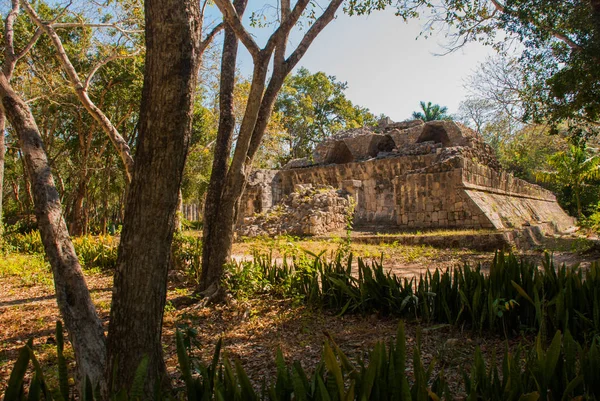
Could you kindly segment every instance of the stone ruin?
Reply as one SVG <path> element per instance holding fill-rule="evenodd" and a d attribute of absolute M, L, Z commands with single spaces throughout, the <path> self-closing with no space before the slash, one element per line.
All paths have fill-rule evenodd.
<path fill-rule="evenodd" d="M 329 186 L 298 185 L 297 189 L 289 195 L 285 196 L 282 201 L 264 213 L 259 213 L 245 219 L 244 223 L 237 231 L 243 236 L 271 236 L 284 234 L 301 236 L 310 235 L 319 235 L 345 228 L 348 223 L 348 218 L 351 211 L 351 202 L 347 193 Z"/>
<path fill-rule="evenodd" d="M 564 212 L 558 204 L 554 194 L 538 186 L 517 178 L 502 170 L 490 146 L 485 143 L 479 134 L 463 125 L 450 121 L 421 121 L 393 122 L 386 118 L 373 128 L 359 128 L 340 133 L 317 146 L 311 158 L 292 160 L 280 170 L 257 170 L 253 172 L 242 199 L 238 223 L 240 227 L 259 224 L 250 217 L 257 213 L 268 214 L 271 209 L 282 203 L 288 211 L 293 211 L 292 194 L 307 187 L 329 187 L 340 191 L 339 196 L 351 196 L 354 200 L 354 227 L 367 229 L 393 231 L 442 228 L 487 229 L 504 230 L 535 226 L 541 227 L 544 232 L 565 232 L 574 226 L 575 220 Z M 339 228 L 335 225 L 319 224 L 319 229 L 304 226 L 302 233 L 312 234 Z M 309 214 L 326 211 L 311 207 Z M 270 233 L 269 228 L 261 233 Z"/>

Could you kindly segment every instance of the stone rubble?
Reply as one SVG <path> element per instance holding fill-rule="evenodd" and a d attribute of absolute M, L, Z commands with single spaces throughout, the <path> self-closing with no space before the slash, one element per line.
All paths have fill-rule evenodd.
<path fill-rule="evenodd" d="M 347 192 L 328 186 L 314 187 L 310 185 L 298 185 L 295 191 L 284 197 L 278 205 L 265 212 L 245 218 L 242 225 L 238 231 L 239 235 L 250 237 L 260 236 L 289 235 L 303 236 L 310 235 L 319 235 L 345 228 L 351 207 Z"/>

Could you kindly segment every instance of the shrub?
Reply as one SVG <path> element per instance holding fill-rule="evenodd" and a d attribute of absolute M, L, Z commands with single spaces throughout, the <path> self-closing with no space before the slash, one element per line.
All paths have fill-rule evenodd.
<path fill-rule="evenodd" d="M 109 235 L 103 235 L 95 236 L 87 235 L 85 236 L 77 237 L 73 239 L 75 250 L 82 265 L 87 268 L 97 267 L 103 269 L 112 269 L 116 267 L 118 244 L 117 238 Z"/>
<path fill-rule="evenodd" d="M 23 233 L 16 231 L 7 231 L 4 235 L 4 239 L 7 245 L 11 247 L 11 250 L 22 253 L 29 254 L 44 254 L 44 249 L 40 234 L 38 230 L 34 230 Z"/>
<path fill-rule="evenodd" d="M 540 270 L 536 264 L 518 259 L 512 254 L 497 253 L 487 274 L 478 266 L 473 268 L 468 265 L 442 270 L 437 269 L 413 278 L 401 278 L 385 270 L 381 261 L 366 263 L 359 257 L 356 272 L 352 268 L 352 256 L 327 261 L 317 254 L 311 261 L 304 258 L 293 259 L 291 264 L 285 258 L 281 265 L 274 263 L 269 256 L 255 256 L 254 261 L 235 265 L 231 268 L 230 287 L 235 290 L 243 287 L 247 295 L 253 285 L 263 291 L 272 289 L 275 295 L 300 298 L 306 303 L 335 310 L 339 313 L 378 313 L 439 323 L 464 324 L 479 332 L 486 330 L 504 332 L 506 336 L 527 329 L 549 333 L 559 330 L 577 333 L 578 339 L 588 342 L 600 332 L 600 264 L 594 263 L 585 271 L 577 267 L 555 266 L 551 257 L 547 254 Z"/>
<path fill-rule="evenodd" d="M 109 235 L 103 235 L 97 236 L 87 235 L 74 238 L 73 243 L 76 252 L 83 267 L 88 268 L 96 267 L 106 269 L 114 268 L 116 264 L 118 244 L 118 240 L 114 237 Z M 35 230 L 27 233 L 18 233 L 14 232 L 8 233 L 5 237 L 5 244 L 13 251 L 28 254 L 44 254 L 45 252 L 39 231 Z"/>
<path fill-rule="evenodd" d="M 158 396 L 156 400 L 185 399 L 192 401 L 229 400 L 238 401 L 340 400 L 405 401 L 449 400 L 454 399 L 442 371 L 433 376 L 434 361 L 428 366 L 424 365 L 421 352 L 419 331 L 411 359 L 407 352 L 404 325 L 400 322 L 395 340 L 390 341 L 388 346 L 379 342 L 369 351 L 367 360 L 351 362 L 331 338 L 324 343 L 321 359 L 311 375 L 307 375 L 299 362 L 287 363 L 279 350 L 275 359 L 277 368 L 275 376 L 264 380 L 260 392 L 253 386 L 239 361 L 230 361 L 226 356 L 221 358 L 222 340 L 218 341 L 209 366 L 191 356 L 193 330 L 176 333 L 177 355 L 185 388 L 180 394 Z M 539 334 L 534 347 L 528 352 L 520 346 L 512 353 L 506 349 L 499 368 L 494 355 L 487 365 L 480 350 L 476 349 L 470 369 L 462 372 L 466 401 L 486 400 L 493 401 L 591 399 L 600 399 L 600 347 L 595 339 L 587 349 L 577 344 L 569 332 L 556 331 L 547 348 Z M 58 375 L 58 389 L 48 388 L 41 368 L 33 353 L 31 340 L 21 349 L 19 357 L 13 368 L 5 394 L 5 401 L 25 399 L 25 377 L 30 360 L 35 371 L 30 382 L 27 400 L 71 400 L 67 367 L 63 352 L 62 326 L 59 321 L 57 325 Z M 143 398 L 142 390 L 147 370 L 147 359 L 143 358 L 128 392 L 121 390 L 110 397 L 114 400 L 138 400 Z M 91 401 L 101 399 L 87 381 L 84 399 Z M 413 370 L 413 381 L 408 381 L 406 370 Z"/>
<path fill-rule="evenodd" d="M 176 269 L 185 272 L 189 280 L 196 284 L 199 282 L 201 273 L 202 253 L 202 237 L 185 235 L 180 232 L 176 232 L 173 239 L 172 250 L 172 261 Z"/>

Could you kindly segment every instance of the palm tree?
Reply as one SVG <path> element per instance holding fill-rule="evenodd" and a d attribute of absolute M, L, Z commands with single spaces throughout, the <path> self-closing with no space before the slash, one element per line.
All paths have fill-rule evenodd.
<path fill-rule="evenodd" d="M 413 112 L 412 117 L 415 119 L 420 119 L 424 121 L 447 120 L 452 119 L 447 113 L 447 107 L 438 105 L 439 104 L 433 104 L 430 102 L 425 103 L 424 101 L 421 101 L 420 104 L 422 111 Z"/>
<path fill-rule="evenodd" d="M 600 156 L 596 155 L 590 155 L 585 145 L 581 146 L 570 144 L 567 150 L 556 153 L 548 159 L 548 164 L 552 170 L 550 171 L 541 171 L 534 174 L 539 181 L 558 185 L 562 187 L 568 187 L 572 190 L 572 195 L 576 203 L 578 218 L 582 218 L 582 210 L 580 197 L 584 187 L 588 185 L 591 181 L 600 178 Z"/>

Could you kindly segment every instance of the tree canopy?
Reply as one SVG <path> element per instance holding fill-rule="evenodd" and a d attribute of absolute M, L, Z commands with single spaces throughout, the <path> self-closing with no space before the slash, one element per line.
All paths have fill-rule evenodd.
<path fill-rule="evenodd" d="M 453 40 L 449 45 L 451 51 L 470 41 L 477 41 L 493 45 L 501 52 L 507 53 L 522 49 L 517 65 L 524 70 L 524 75 L 526 106 L 524 118 L 536 121 L 547 121 L 556 126 L 563 120 L 589 124 L 591 129 L 597 129 L 600 113 L 600 0 L 543 0 L 534 2 L 525 0 L 492 0 L 480 1 L 458 0 L 443 0 L 440 7 L 434 8 L 433 22 L 442 22 L 450 26 Z M 520 45 L 514 46 L 516 40 Z"/>
<path fill-rule="evenodd" d="M 305 68 L 300 68 L 295 74 L 288 77 L 275 104 L 275 112 L 281 113 L 281 122 L 285 131 L 285 139 L 289 150 L 283 161 L 291 159 L 309 156 L 315 145 L 339 131 L 374 124 L 376 120 L 375 116 L 366 108 L 355 105 L 346 98 L 345 91 L 348 83 L 337 81 L 335 76 L 327 75 L 323 72 L 311 73 Z"/>
<path fill-rule="evenodd" d="M 436 104 L 432 104 L 432 102 L 427 102 L 421 101 L 420 103 L 421 111 L 416 111 L 412 113 L 412 119 L 420 119 L 426 122 L 428 121 L 445 120 L 452 119 L 447 113 L 447 107 Z"/>

